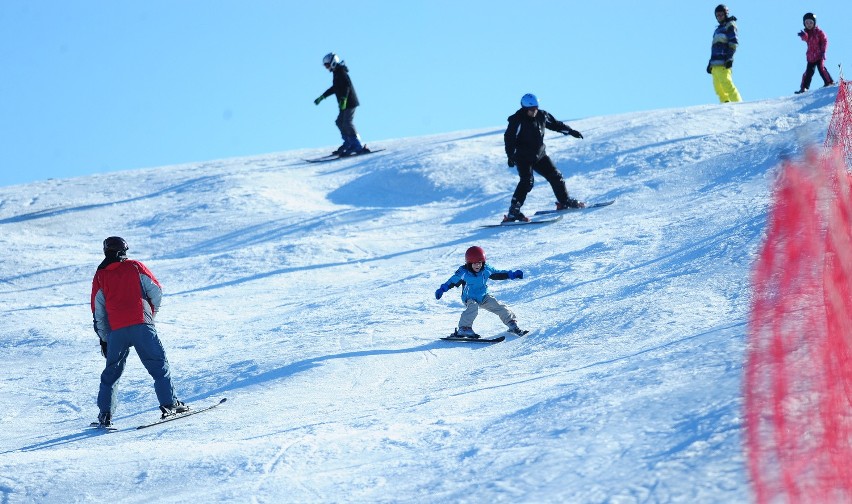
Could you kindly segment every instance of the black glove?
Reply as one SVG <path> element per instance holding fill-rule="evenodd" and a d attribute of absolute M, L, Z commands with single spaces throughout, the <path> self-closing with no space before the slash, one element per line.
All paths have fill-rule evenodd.
<path fill-rule="evenodd" d="M 733 60 L 727 60 L 725 63 L 725 67 L 729 69 L 732 68 L 733 62 Z"/>
<path fill-rule="evenodd" d="M 584 138 L 582 134 L 578 131 L 573 129 L 568 128 L 570 129 L 565 132 L 575 138 L 582 139 Z"/>
<path fill-rule="evenodd" d="M 799 31 L 797 35 L 801 38 L 803 38 L 805 36 L 805 32 L 802 30 L 803 31 Z"/>
<path fill-rule="evenodd" d="M 712 72 L 712 68 L 711 64 L 708 63 L 707 67 L 706 68 L 706 72 L 709 74 L 713 73 Z"/>
<path fill-rule="evenodd" d="M 100 339 L 99 340 L 102 355 L 103 355 L 105 359 L 107 355 L 107 342 L 104 341 Z"/>
<path fill-rule="evenodd" d="M 513 156 L 509 156 L 511 157 L 508 157 L 507 163 L 509 167 L 515 167 L 515 159 Z"/>

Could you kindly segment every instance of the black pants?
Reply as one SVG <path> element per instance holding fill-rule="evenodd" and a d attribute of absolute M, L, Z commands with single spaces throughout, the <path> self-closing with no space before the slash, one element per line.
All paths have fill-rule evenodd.
<path fill-rule="evenodd" d="M 815 62 L 808 62 L 806 70 L 803 75 L 800 88 L 803 90 L 809 89 L 815 70 L 819 70 L 820 75 L 824 81 L 824 85 L 828 85 L 834 82 L 824 65 L 824 60 L 820 60 Z"/>
<path fill-rule="evenodd" d="M 520 179 L 513 195 L 510 210 L 519 210 L 524 203 L 527 195 L 534 186 L 534 179 L 533 172 L 537 173 L 545 178 L 550 184 L 558 202 L 565 205 L 568 201 L 569 197 L 562 174 L 553 163 L 549 156 L 546 155 L 532 165 L 522 161 L 517 162 L 517 169 Z"/>

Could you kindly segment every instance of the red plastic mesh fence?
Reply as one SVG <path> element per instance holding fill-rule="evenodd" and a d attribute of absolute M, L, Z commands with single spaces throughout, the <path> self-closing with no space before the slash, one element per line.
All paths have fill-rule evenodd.
<path fill-rule="evenodd" d="M 852 82 L 846 81 L 841 79 L 832 116 L 824 145 L 828 149 L 841 148 L 847 168 L 852 168 Z"/>
<path fill-rule="evenodd" d="M 767 236 L 753 271 L 753 298 L 749 329 L 745 383 L 746 445 L 749 468 L 756 502 L 809 503 L 852 503 L 852 181 L 839 148 L 823 154 L 811 150 L 802 162 L 785 162 L 775 188 L 767 226 Z"/>

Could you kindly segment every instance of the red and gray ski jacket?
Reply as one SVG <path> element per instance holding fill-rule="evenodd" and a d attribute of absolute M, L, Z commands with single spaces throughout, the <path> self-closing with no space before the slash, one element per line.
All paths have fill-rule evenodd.
<path fill-rule="evenodd" d="M 93 278 L 91 296 L 91 307 L 94 317 L 95 329 L 102 340 L 107 342 L 107 337 L 111 331 L 138 324 L 153 324 L 162 299 L 162 292 L 160 284 L 151 271 L 142 262 L 131 260 L 118 261 L 100 267 Z"/>

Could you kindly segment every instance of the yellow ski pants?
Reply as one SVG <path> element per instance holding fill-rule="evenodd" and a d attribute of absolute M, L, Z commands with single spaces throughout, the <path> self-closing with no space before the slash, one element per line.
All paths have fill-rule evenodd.
<path fill-rule="evenodd" d="M 730 102 L 742 102 L 742 97 L 732 81 L 732 74 L 731 69 L 721 65 L 711 67 L 714 88 L 716 93 L 719 97 L 721 103 Z"/>

